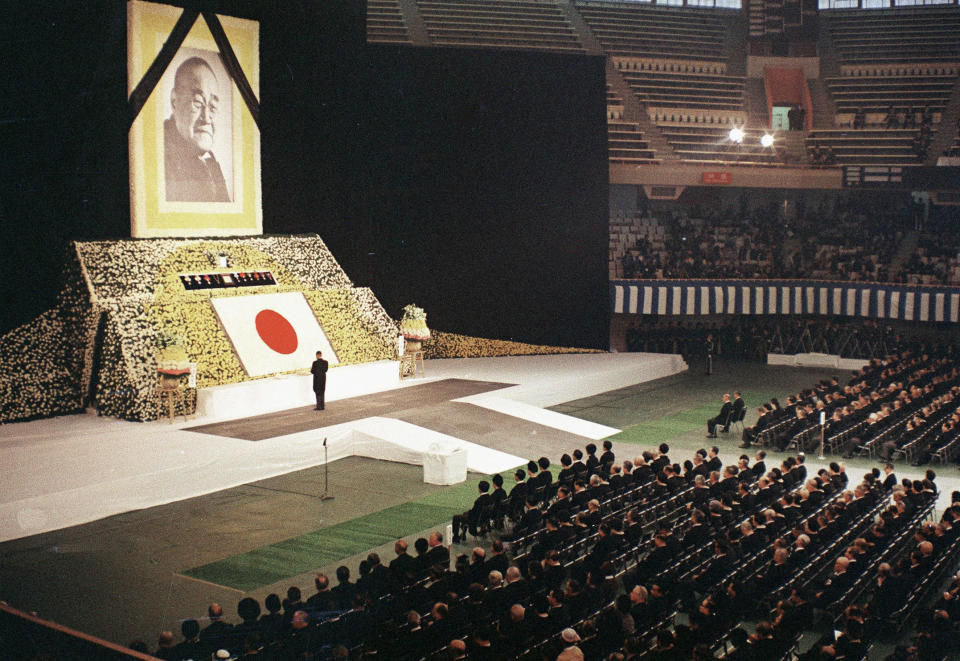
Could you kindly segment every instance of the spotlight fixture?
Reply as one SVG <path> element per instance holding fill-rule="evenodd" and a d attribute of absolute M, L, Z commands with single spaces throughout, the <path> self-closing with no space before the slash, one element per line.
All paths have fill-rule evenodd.
<path fill-rule="evenodd" d="M 767 133 L 762 136 L 760 142 L 763 148 L 769 148 L 774 144 L 774 138 L 771 134 Z"/>
<path fill-rule="evenodd" d="M 729 130 L 728 136 L 730 141 L 737 143 L 742 143 L 744 136 L 744 132 L 740 127 L 735 127 Z"/>

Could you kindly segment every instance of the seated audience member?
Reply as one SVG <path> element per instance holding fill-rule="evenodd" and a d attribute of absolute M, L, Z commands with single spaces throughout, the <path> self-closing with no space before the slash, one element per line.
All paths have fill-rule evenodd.
<path fill-rule="evenodd" d="M 231 647 L 233 642 L 232 625 L 223 620 L 223 609 L 221 605 L 217 603 L 211 603 L 208 607 L 208 616 L 210 624 L 200 631 L 198 638 L 203 648 L 209 652 L 212 652 L 218 649 Z M 297 588 L 296 596 L 299 598 L 299 591 Z"/>
<path fill-rule="evenodd" d="M 399 539 L 395 542 L 394 549 L 396 556 L 390 563 L 389 568 L 393 576 L 394 582 L 398 585 L 403 586 L 408 585 L 416 580 L 418 572 L 416 560 L 408 554 L 408 544 L 404 539 Z"/>
<path fill-rule="evenodd" d="M 744 412 L 745 408 L 745 403 L 740 392 L 735 390 L 731 412 L 726 421 L 721 431 L 727 434 L 730 430 L 730 427 L 733 422 L 739 419 L 740 414 Z"/>
<path fill-rule="evenodd" d="M 606 466 L 615 462 L 615 455 L 613 451 L 612 452 L 613 444 L 611 440 L 605 440 L 602 442 L 603 452 L 599 458 L 599 462 L 600 466 Z"/>
<path fill-rule="evenodd" d="M 153 656 L 164 661 L 178 661 L 180 657 L 175 655 L 174 635 L 171 631 L 165 630 L 159 634 L 158 641 L 158 646 Z"/>
<path fill-rule="evenodd" d="M 491 514 L 493 501 L 490 492 L 490 483 L 486 480 L 481 480 L 478 484 L 479 494 L 475 500 L 471 509 L 458 515 L 454 515 L 452 519 L 453 536 L 451 541 L 458 543 L 463 535 L 468 532 L 475 537 L 478 535 L 478 529 L 484 524 L 482 518 Z"/>
<path fill-rule="evenodd" d="M 172 656 L 177 659 L 200 659 L 204 654 L 204 645 L 199 641 L 200 626 L 196 619 L 186 619 L 181 624 L 181 633 L 183 637 L 183 641 L 174 646 Z"/>
<path fill-rule="evenodd" d="M 319 613 L 335 610 L 335 599 L 329 587 L 329 579 L 324 573 L 318 573 L 315 577 L 314 582 L 316 590 L 315 594 L 307 599 L 306 604 L 308 612 L 314 617 Z M 259 605 L 257 609 L 259 615 Z"/>
<path fill-rule="evenodd" d="M 429 549 L 427 553 L 427 563 L 429 567 L 440 567 L 442 572 L 449 569 L 450 561 L 450 555 L 449 550 L 443 543 L 443 535 L 438 531 L 433 531 L 428 538 L 428 543 Z"/>
<path fill-rule="evenodd" d="M 722 395 L 722 406 L 717 416 L 710 418 L 707 422 L 707 438 L 717 438 L 716 430 L 717 426 L 726 424 L 732 411 L 733 406 L 729 394 Z"/>

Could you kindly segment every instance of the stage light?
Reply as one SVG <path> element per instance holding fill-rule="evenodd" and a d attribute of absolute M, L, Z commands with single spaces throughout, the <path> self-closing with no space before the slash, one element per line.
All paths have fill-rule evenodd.
<path fill-rule="evenodd" d="M 769 134 L 765 134 L 761 137 L 760 144 L 765 148 L 771 148 L 774 142 L 774 137 Z"/>
<path fill-rule="evenodd" d="M 735 127 L 729 130 L 728 136 L 730 141 L 737 143 L 742 143 L 744 136 L 744 132 L 740 127 Z"/>

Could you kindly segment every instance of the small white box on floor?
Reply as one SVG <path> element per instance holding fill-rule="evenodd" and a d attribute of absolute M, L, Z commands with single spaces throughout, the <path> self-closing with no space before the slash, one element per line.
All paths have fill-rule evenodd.
<path fill-rule="evenodd" d="M 427 450 L 423 457 L 424 477 L 424 482 L 429 484 L 446 485 L 457 484 L 466 481 L 467 465 L 467 452 L 461 447 L 443 447 L 438 444 L 433 444 Z"/>

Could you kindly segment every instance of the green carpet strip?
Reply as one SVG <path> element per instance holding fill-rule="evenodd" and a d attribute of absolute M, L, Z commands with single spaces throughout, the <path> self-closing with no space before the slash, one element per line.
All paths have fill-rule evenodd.
<path fill-rule="evenodd" d="M 454 514 L 462 512 L 475 496 L 477 476 L 470 475 L 465 483 L 441 489 L 421 498 L 244 553 L 236 555 L 205 565 L 184 571 L 184 575 L 246 592 L 275 583 L 285 578 L 308 572 L 424 529 L 449 522 Z"/>

